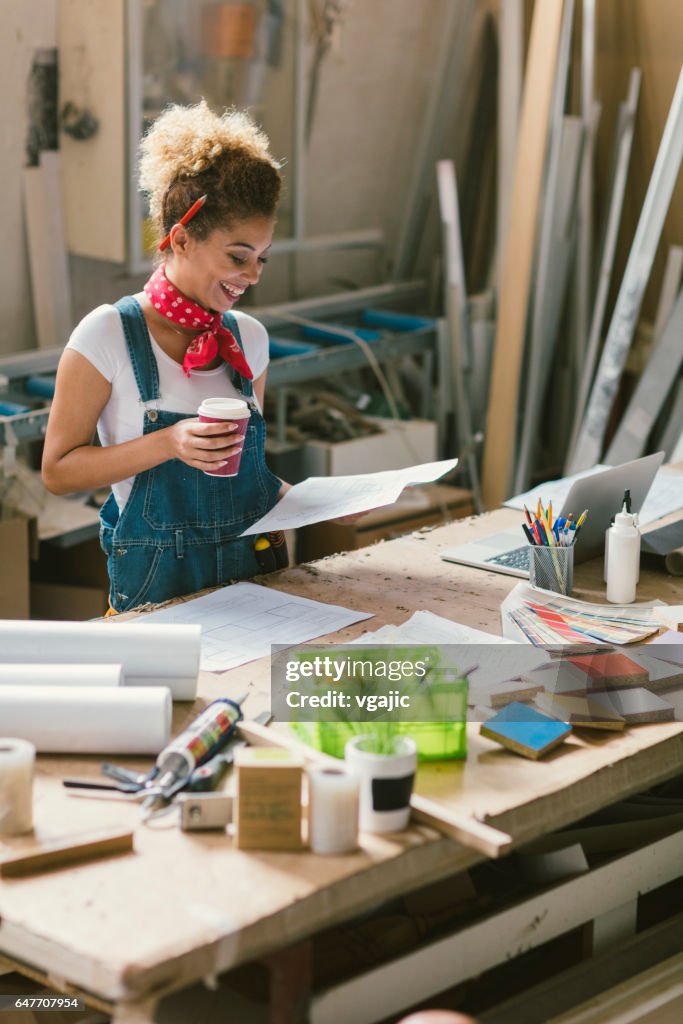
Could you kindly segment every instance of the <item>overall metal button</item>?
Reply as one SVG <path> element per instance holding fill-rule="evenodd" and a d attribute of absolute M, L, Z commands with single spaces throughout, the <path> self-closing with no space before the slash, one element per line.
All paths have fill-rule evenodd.
<path fill-rule="evenodd" d="M 148 419 L 152 422 L 156 422 L 158 418 L 158 411 L 153 409 L 147 411 Z"/>

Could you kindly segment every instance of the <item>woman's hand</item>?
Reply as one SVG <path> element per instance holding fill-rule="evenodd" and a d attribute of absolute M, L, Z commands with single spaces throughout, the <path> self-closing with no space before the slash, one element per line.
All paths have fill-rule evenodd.
<path fill-rule="evenodd" d="M 238 425 L 231 422 L 203 422 L 198 419 L 193 418 L 182 420 L 170 427 L 164 429 L 163 433 L 168 445 L 168 458 L 177 458 L 191 467 L 201 470 L 214 470 L 225 463 L 233 455 L 240 451 L 244 443 L 244 435 L 234 432 L 238 430 Z"/>

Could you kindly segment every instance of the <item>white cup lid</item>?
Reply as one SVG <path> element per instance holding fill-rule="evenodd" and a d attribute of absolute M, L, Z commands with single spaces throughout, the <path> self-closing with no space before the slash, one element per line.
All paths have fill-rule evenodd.
<path fill-rule="evenodd" d="M 203 400 L 198 409 L 198 415 L 202 415 L 227 419 L 234 418 L 243 418 L 250 415 L 249 407 L 245 401 L 241 399 L 232 398 L 227 397 L 214 397 Z"/>

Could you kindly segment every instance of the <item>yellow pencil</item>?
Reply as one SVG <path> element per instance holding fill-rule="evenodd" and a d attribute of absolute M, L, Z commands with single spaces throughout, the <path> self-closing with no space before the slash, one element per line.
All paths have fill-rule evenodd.
<path fill-rule="evenodd" d="M 577 531 L 582 524 L 585 519 L 588 512 L 588 508 L 582 512 L 576 524 Z"/>

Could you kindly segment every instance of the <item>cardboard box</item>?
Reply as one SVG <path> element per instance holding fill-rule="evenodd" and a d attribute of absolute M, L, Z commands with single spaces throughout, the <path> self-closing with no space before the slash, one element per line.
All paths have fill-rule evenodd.
<path fill-rule="evenodd" d="M 96 537 L 77 544 L 63 547 L 47 542 L 41 542 L 39 559 L 32 569 L 31 577 L 33 582 L 75 585 L 81 587 L 90 587 L 102 589 L 108 592 L 109 584 L 106 562 L 106 558 Z"/>
<path fill-rule="evenodd" d="M 345 525 L 330 521 L 311 525 L 298 530 L 297 543 L 297 562 L 309 561 L 343 551 L 354 550 L 382 540 L 389 540 L 424 526 L 437 525 L 474 514 L 471 491 L 439 484 L 430 484 L 417 487 L 407 488 L 393 505 L 371 511 L 355 523 Z"/>
<path fill-rule="evenodd" d="M 47 542 L 41 542 L 39 559 L 31 566 L 31 617 L 37 619 L 80 621 L 101 616 L 108 610 L 109 583 L 105 556 L 96 537 L 74 545 L 63 547 Z"/>
<path fill-rule="evenodd" d="M 31 582 L 30 591 L 30 611 L 32 619 L 82 621 L 102 616 L 108 609 L 108 592 L 100 587 L 91 587 L 75 585 Z"/>
<path fill-rule="evenodd" d="M 2 585 L 0 589 L 0 618 L 9 619 L 29 619 L 30 611 L 29 584 L 29 536 L 30 524 L 28 519 L 20 515 L 11 515 L 7 518 L 0 519 L 0 564 L 2 568 Z"/>
<path fill-rule="evenodd" d="M 403 468 L 437 460 L 437 430 L 435 422 L 428 420 L 399 420 L 372 418 L 382 429 L 382 433 L 335 443 L 323 441 L 309 441 L 304 444 L 302 456 L 304 476 L 328 476 L 351 475 Z"/>

